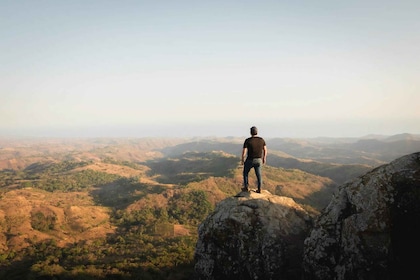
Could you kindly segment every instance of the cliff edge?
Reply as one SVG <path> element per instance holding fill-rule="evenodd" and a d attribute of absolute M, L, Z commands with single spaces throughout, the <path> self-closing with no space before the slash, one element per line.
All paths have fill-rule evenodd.
<path fill-rule="evenodd" d="M 305 279 L 317 280 L 340 279 L 412 279 L 413 275 L 417 274 L 418 255 L 420 247 L 420 153 L 414 153 L 397 159 L 386 165 L 381 166 L 354 180 L 339 187 L 329 204 L 315 222 L 314 227 L 305 242 L 304 259 Z"/>
<path fill-rule="evenodd" d="M 199 235 L 195 253 L 195 279 L 218 279 L 245 279 L 332 280 L 411 279 L 417 272 L 417 257 L 420 247 L 420 152 L 401 157 L 385 165 L 378 167 L 359 177 L 340 186 L 332 197 L 327 207 L 313 221 L 309 214 L 291 198 L 273 195 L 266 191 L 260 194 L 243 192 L 219 202 L 214 212 L 205 219 L 198 229 Z"/>
<path fill-rule="evenodd" d="M 198 229 L 199 237 L 196 247 L 195 256 L 195 279 L 298 279 L 301 272 L 303 242 L 308 233 L 312 220 L 307 212 L 291 198 L 273 195 L 264 189 L 261 194 L 253 192 L 242 192 L 235 196 L 226 199 L 218 203 L 214 212 L 205 219 Z"/>

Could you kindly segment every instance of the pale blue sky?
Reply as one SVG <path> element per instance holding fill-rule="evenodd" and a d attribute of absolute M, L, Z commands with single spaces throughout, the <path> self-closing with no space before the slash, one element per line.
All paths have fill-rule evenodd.
<path fill-rule="evenodd" d="M 369 134 L 420 133 L 420 1 L 263 1 L 74 1 L 10 1 L 0 0 L 0 136 L 16 135 L 41 136 L 248 136 L 250 126 L 258 125 L 261 135 L 269 137 L 363 136 Z"/>

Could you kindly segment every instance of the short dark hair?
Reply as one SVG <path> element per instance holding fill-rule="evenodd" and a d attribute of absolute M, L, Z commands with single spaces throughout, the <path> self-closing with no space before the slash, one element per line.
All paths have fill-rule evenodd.
<path fill-rule="evenodd" d="M 251 135 L 257 135 L 258 134 L 258 130 L 257 127 L 253 126 L 250 128 L 250 131 Z"/>

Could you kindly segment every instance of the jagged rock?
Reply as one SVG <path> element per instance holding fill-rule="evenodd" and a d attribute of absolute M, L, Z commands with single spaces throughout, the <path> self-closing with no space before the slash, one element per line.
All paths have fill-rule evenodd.
<path fill-rule="evenodd" d="M 377 168 L 353 181 L 340 186 L 330 203 L 317 219 L 309 236 L 305 241 L 304 258 L 304 279 L 334 280 L 347 279 L 412 279 L 417 273 L 418 256 L 420 244 L 420 153 L 415 153 L 400 158 L 388 164 Z"/>
<path fill-rule="evenodd" d="M 291 198 L 273 195 L 263 190 L 261 194 L 250 192 L 242 192 L 235 196 L 226 199 L 218 203 L 214 212 L 205 219 L 198 229 L 199 235 L 195 253 L 195 279 L 232 279 L 300 279 L 303 249 L 303 242 L 309 231 L 312 220 L 307 212 Z"/>

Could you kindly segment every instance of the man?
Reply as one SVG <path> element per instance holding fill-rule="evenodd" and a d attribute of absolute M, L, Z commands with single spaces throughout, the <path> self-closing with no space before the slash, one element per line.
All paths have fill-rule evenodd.
<path fill-rule="evenodd" d="M 262 180 L 262 172 L 261 174 L 262 165 L 266 163 L 267 151 L 265 140 L 257 135 L 258 131 L 254 125 L 250 130 L 251 137 L 247 138 L 244 142 L 243 146 L 241 163 L 244 167 L 243 168 L 243 186 L 242 191 L 248 191 L 248 174 L 253 167 L 257 178 L 258 184 L 257 186 L 258 188 L 256 192 L 259 193 L 261 192 Z M 246 155 L 246 160 L 244 159 Z"/>

